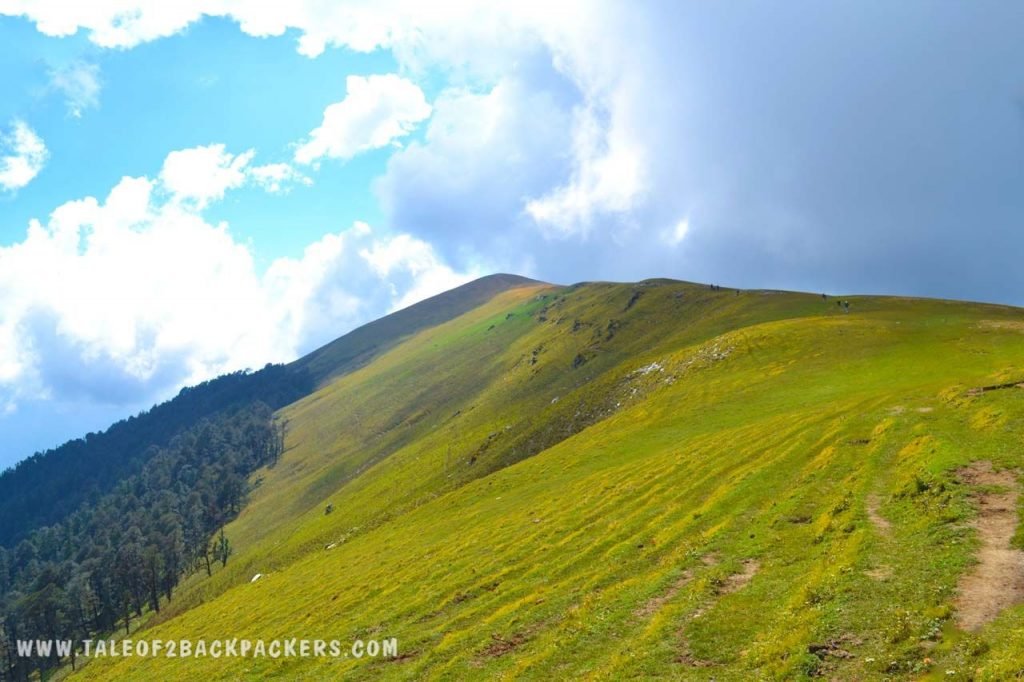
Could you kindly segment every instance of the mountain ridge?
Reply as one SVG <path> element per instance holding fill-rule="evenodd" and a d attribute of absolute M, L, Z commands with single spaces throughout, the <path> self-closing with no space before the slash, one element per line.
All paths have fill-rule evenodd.
<path fill-rule="evenodd" d="M 119 421 L 101 432 L 88 434 L 25 458 L 0 473 L 0 546 L 11 547 L 29 531 L 64 518 L 86 499 L 107 493 L 119 480 L 138 472 L 147 460 L 147 448 L 166 446 L 175 435 L 195 425 L 197 420 L 259 401 L 277 409 L 313 392 L 319 382 L 357 368 L 410 334 L 457 316 L 506 289 L 540 283 L 517 275 L 499 273 L 483 277 L 411 305 L 360 326 L 287 365 L 269 365 L 261 370 L 234 372 L 182 389 L 176 396 L 145 411 Z"/>
<path fill-rule="evenodd" d="M 296 360 L 289 366 L 311 372 L 318 382 L 322 383 L 337 375 L 362 366 L 406 337 L 419 331 L 454 318 L 484 303 L 497 294 L 512 288 L 548 284 L 518 275 L 503 273 L 497 273 L 481 277 L 362 325 Z"/>
<path fill-rule="evenodd" d="M 817 676 L 909 678 L 927 656 L 937 666 L 1006 670 L 1013 630 L 989 629 L 983 648 L 955 627 L 957 580 L 970 561 L 971 490 L 956 474 L 963 462 L 984 457 L 1002 467 L 1024 465 L 1009 448 L 1014 428 L 1024 425 L 1024 409 L 1013 390 L 971 392 L 1024 377 L 1024 329 L 1020 309 L 934 300 L 849 295 L 850 311 L 819 294 L 724 289 L 691 283 L 658 280 L 512 289 L 446 323 L 421 331 L 278 413 L 291 424 L 286 451 L 276 468 L 262 472 L 250 503 L 226 529 L 239 551 L 223 570 L 195 581 L 151 623 L 151 636 L 255 636 L 269 632 L 397 635 L 404 654 L 397 662 L 305 660 L 281 664 L 253 660 L 245 669 L 258 676 L 433 678 L 521 677 L 783 679 Z M 101 662 L 86 668 L 86 680 L 143 672 L 200 678 L 207 667 L 152 661 Z"/>
<path fill-rule="evenodd" d="M 634 677 L 700 679 L 911 678 L 927 668 L 988 671 L 996 679 L 1024 663 L 1011 642 L 1024 631 L 1024 613 L 1011 602 L 971 634 L 957 627 L 958 592 L 972 561 L 976 491 L 963 467 L 981 460 L 1001 471 L 1024 467 L 1016 434 L 1024 429 L 1024 403 L 1015 387 L 1024 376 L 1024 313 L 1005 306 L 898 297 L 849 296 L 850 310 L 819 294 L 727 289 L 658 278 L 635 283 L 590 282 L 563 287 L 521 281 L 442 323 L 417 328 L 419 315 L 389 329 L 386 348 L 350 342 L 325 354 L 315 390 L 276 412 L 289 427 L 280 459 L 252 475 L 249 502 L 224 529 L 235 551 L 225 566 L 187 578 L 175 598 L 144 618 L 138 638 L 205 638 L 286 636 L 399 637 L 401 657 L 393 661 L 322 660 L 246 661 L 93 660 L 78 675 L 84 679 L 249 677 L 460 678 Z M 340 374 L 321 373 L 335 361 L 347 368 Z"/>

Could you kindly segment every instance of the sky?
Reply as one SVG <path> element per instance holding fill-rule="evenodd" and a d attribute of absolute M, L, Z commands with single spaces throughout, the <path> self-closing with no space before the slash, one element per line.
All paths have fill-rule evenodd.
<path fill-rule="evenodd" d="M 403 0 L 255 3 L 238 0 L 99 0 L 95 2 L 0 0 L 0 468 L 172 397 L 181 387 L 230 371 L 289 361 L 369 320 L 487 273 L 513 272 L 557 283 L 670 277 L 730 286 L 942 297 L 1024 304 L 1024 4 L 1007 2 L 579 2 L 419 2 Z"/>

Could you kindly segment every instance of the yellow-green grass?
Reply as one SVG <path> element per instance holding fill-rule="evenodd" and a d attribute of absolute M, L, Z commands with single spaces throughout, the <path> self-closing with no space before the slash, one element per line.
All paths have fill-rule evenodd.
<path fill-rule="evenodd" d="M 970 565 L 977 540 L 966 522 L 974 513 L 965 487 L 955 482 L 955 468 L 979 458 L 1015 468 L 1022 465 L 1024 389 L 968 394 L 968 388 L 1024 379 L 1024 338 L 1018 309 L 947 302 L 869 297 L 853 297 L 850 315 L 816 296 L 789 293 L 713 291 L 694 285 L 653 281 L 646 286 L 599 284 L 515 289 L 446 324 L 422 332 L 366 365 L 281 412 L 289 424 L 287 451 L 276 468 L 259 472 L 251 503 L 227 530 L 239 552 L 214 578 L 195 577 L 143 634 L 146 638 L 399 638 L 400 661 L 309 659 L 99 659 L 82 671 L 84 679 L 285 677 L 292 678 L 572 678 L 788 679 L 816 674 L 848 678 L 915 677 L 932 670 L 945 679 L 1002 678 L 1024 665 L 1024 608 L 1010 609 L 976 636 L 959 633 L 950 619 L 957 580 Z M 875 500 L 888 529 L 871 522 L 868 500 Z M 816 656 L 815 645 L 828 645 L 841 654 Z"/>

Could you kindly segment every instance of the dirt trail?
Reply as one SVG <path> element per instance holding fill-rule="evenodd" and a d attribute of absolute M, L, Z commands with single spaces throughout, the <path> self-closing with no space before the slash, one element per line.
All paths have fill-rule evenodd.
<path fill-rule="evenodd" d="M 692 571 L 686 570 L 678 580 L 674 582 L 664 594 L 652 598 L 634 612 L 637 617 L 648 618 L 662 608 L 666 603 L 674 598 L 692 579 Z"/>
<path fill-rule="evenodd" d="M 958 627 L 967 630 L 976 630 L 995 618 L 1002 610 L 1024 600 L 1024 551 L 1012 548 L 1010 544 L 1018 522 L 1017 505 L 1019 484 L 1014 473 L 1008 470 L 994 471 L 991 462 L 983 461 L 973 463 L 959 472 L 960 479 L 969 485 L 981 487 L 997 487 L 997 490 L 979 490 L 975 497 L 979 514 L 973 524 L 978 533 L 982 544 L 977 556 L 978 564 L 960 580 L 956 602 Z"/>
<path fill-rule="evenodd" d="M 880 505 L 880 501 L 878 495 L 874 494 L 870 494 L 867 498 L 866 503 L 866 509 L 868 517 L 872 524 L 882 535 L 888 535 L 891 529 L 891 523 L 879 514 L 878 510 Z"/>

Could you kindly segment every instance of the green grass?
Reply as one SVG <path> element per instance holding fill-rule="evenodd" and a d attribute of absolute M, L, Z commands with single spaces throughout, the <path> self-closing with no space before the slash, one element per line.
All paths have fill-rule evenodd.
<path fill-rule="evenodd" d="M 752 679 L 921 677 L 1003 679 L 1024 667 L 1024 608 L 1011 608 L 976 636 L 958 632 L 952 620 L 956 580 L 971 564 L 975 542 L 968 491 L 954 479 L 957 467 L 979 458 L 1014 468 L 1023 464 L 1024 390 L 1009 389 L 968 396 L 967 388 L 1024 378 L 1024 334 L 1018 309 L 930 300 L 855 297 L 850 315 L 816 296 L 773 292 L 713 292 L 696 285 L 659 281 L 634 285 L 596 284 L 512 289 L 448 322 L 424 329 L 282 412 L 289 425 L 287 451 L 276 468 L 261 471 L 249 505 L 227 531 L 239 553 L 212 578 L 196 575 L 138 638 L 398 638 L 402 660 L 98 659 L 78 674 L 85 679 L 391 678 L 400 679 Z M 849 655 L 817 657 L 808 648 L 830 642 Z M 869 498 L 891 527 L 881 530 L 868 519 Z M 759 566 L 747 585 L 734 588 L 749 560 Z"/>

